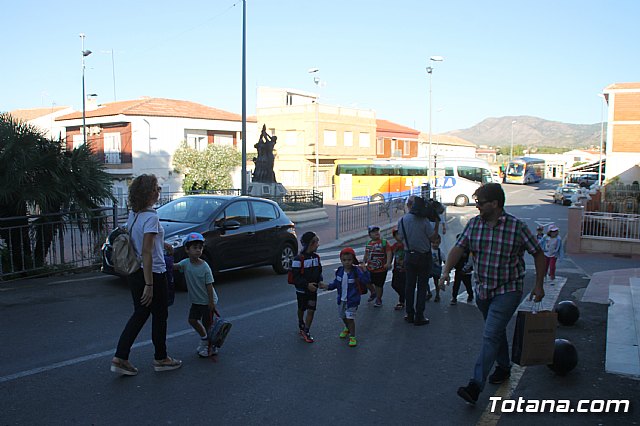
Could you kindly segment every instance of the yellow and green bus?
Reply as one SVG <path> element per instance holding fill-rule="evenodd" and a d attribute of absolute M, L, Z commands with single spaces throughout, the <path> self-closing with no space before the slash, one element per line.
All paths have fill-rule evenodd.
<path fill-rule="evenodd" d="M 464 206 L 470 202 L 476 189 L 481 185 L 491 181 L 491 169 L 486 161 L 473 158 L 446 158 L 438 159 L 436 167 L 431 174 L 428 168 L 426 159 L 376 160 L 339 160 L 335 161 L 334 186 L 334 198 L 379 201 L 408 196 L 412 194 L 420 194 L 424 185 L 435 182 L 434 188 L 437 199 L 443 203 Z"/>

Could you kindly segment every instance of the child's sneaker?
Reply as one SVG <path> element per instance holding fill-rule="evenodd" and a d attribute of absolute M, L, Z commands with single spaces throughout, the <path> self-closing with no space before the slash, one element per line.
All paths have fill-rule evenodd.
<path fill-rule="evenodd" d="M 378 301 L 378 300 L 374 303 L 374 307 L 382 307 L 382 301 Z"/>
<path fill-rule="evenodd" d="M 339 335 L 340 339 L 345 338 L 349 335 L 349 331 L 348 328 L 345 327 L 341 332 Z"/>
<path fill-rule="evenodd" d="M 367 301 L 370 302 L 376 299 L 376 295 L 375 293 L 371 293 Z"/>
<path fill-rule="evenodd" d="M 313 343 L 314 341 L 313 337 L 310 335 L 310 331 L 308 330 L 300 330 L 300 334 L 303 339 L 308 343 Z"/>
<path fill-rule="evenodd" d="M 198 355 L 201 357 L 207 357 L 209 356 L 208 345 L 208 341 L 205 339 L 200 339 L 200 342 L 196 350 Z"/>
<path fill-rule="evenodd" d="M 348 342 L 349 347 L 353 347 L 357 346 L 357 341 L 355 336 L 351 336 L 349 339 L 349 344 Z"/>
<path fill-rule="evenodd" d="M 214 346 L 211 347 L 211 351 L 209 353 L 210 356 L 213 356 L 218 354 L 218 347 L 214 345 Z"/>

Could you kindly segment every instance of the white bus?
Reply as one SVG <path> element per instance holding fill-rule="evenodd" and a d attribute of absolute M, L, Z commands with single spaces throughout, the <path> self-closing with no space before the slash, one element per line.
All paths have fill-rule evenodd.
<path fill-rule="evenodd" d="M 442 159 L 437 159 L 436 168 L 436 198 L 444 204 L 453 204 L 457 206 L 467 206 L 473 199 L 473 195 L 477 188 L 483 184 L 493 182 L 492 173 L 489 163 L 484 160 L 473 158 L 444 158 Z"/>

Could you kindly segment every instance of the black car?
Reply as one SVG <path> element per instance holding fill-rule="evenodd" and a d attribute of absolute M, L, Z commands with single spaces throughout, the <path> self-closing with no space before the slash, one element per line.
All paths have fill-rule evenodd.
<path fill-rule="evenodd" d="M 576 184 L 568 184 L 557 187 L 553 195 L 554 204 L 558 202 L 563 205 L 571 205 L 572 203 L 571 199 L 574 194 L 578 191 L 579 186 Z"/>
<path fill-rule="evenodd" d="M 214 273 L 257 266 L 271 265 L 277 273 L 282 274 L 287 272 L 298 249 L 298 244 L 294 224 L 276 203 L 267 199 L 242 196 L 190 195 L 173 200 L 157 209 L 160 222 L 165 231 L 165 242 L 174 246 L 174 261 L 178 262 L 186 257 L 183 241 L 190 232 L 199 232 L 206 238 L 202 257 L 210 266 Z M 102 247 L 102 272 L 114 274 L 110 261 L 112 234 Z"/>

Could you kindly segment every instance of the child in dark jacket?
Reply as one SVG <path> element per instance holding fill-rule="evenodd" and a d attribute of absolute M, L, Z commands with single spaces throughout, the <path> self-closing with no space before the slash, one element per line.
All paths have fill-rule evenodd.
<path fill-rule="evenodd" d="M 319 239 L 315 233 L 309 231 L 302 235 L 301 240 L 302 250 L 292 261 L 291 269 L 297 297 L 299 332 L 300 336 L 308 343 L 313 343 L 314 340 L 310 333 L 310 328 L 312 324 L 317 303 L 317 291 L 319 286 L 323 285 L 322 272 L 322 268 L 319 257 L 316 253 L 319 246 Z"/>
<path fill-rule="evenodd" d="M 452 298 L 450 304 L 455 306 L 457 303 L 457 298 L 460 286 L 463 282 L 467 292 L 467 303 L 472 303 L 474 296 L 471 281 L 472 280 L 473 264 L 469 249 L 466 248 L 461 258 L 455 266 L 455 270 L 454 281 L 452 291 Z M 460 234 L 458 234 L 455 239 L 459 238 Z"/>
<path fill-rule="evenodd" d="M 349 346 L 353 347 L 357 346 L 355 320 L 356 312 L 360 303 L 362 293 L 366 293 L 370 279 L 369 272 L 363 267 L 358 267 L 359 263 L 356 257 L 355 252 L 350 246 L 341 250 L 340 254 L 340 258 L 342 265 L 336 271 L 335 278 L 330 284 L 321 286 L 330 290 L 337 289 L 337 302 L 339 309 L 340 316 L 343 321 L 345 326 L 339 336 L 344 339 L 349 336 Z"/>

